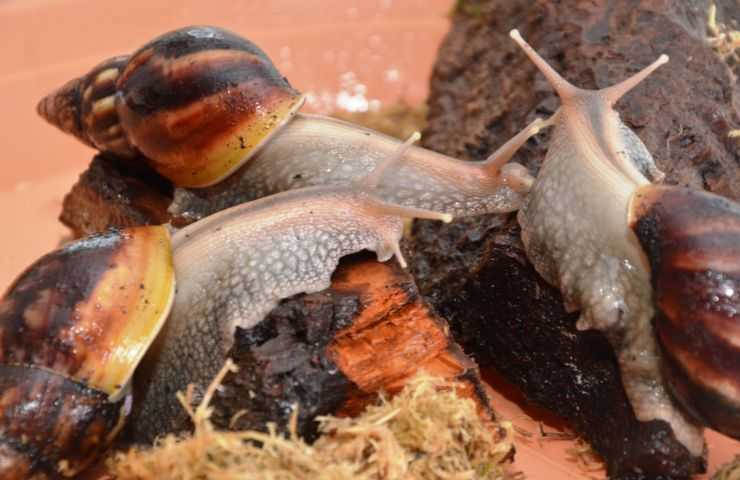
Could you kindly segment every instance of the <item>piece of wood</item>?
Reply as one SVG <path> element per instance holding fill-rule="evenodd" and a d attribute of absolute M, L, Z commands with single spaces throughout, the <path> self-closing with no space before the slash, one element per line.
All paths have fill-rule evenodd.
<path fill-rule="evenodd" d="M 74 236 L 78 237 L 105 230 L 110 227 L 163 224 L 169 221 L 167 209 L 172 199 L 172 188 L 168 181 L 149 168 L 140 160 L 123 161 L 111 155 L 98 154 L 93 159 L 89 166 L 80 176 L 77 182 L 65 197 L 59 219 L 65 225 L 70 228 Z"/>
<path fill-rule="evenodd" d="M 452 339 L 446 322 L 435 314 L 420 296 L 411 276 L 395 262 L 378 263 L 372 254 L 358 254 L 344 258 L 334 276 L 331 288 L 315 294 L 299 295 L 285 300 L 261 323 L 250 331 L 238 331 L 232 356 L 241 370 L 225 378 L 223 386 L 214 398 L 214 421 L 218 426 L 242 429 L 264 429 L 266 421 L 275 422 L 281 427 L 286 427 L 295 404 L 298 409 L 298 432 L 307 438 L 314 438 L 316 430 L 315 416 L 327 414 L 355 415 L 381 392 L 394 393 L 402 389 L 408 379 L 421 370 L 460 382 L 460 392 L 476 401 L 483 415 L 494 416 L 475 364 Z"/>
<path fill-rule="evenodd" d="M 671 60 L 615 106 L 625 123 L 637 132 L 667 176 L 667 182 L 708 189 L 738 199 L 740 195 L 740 176 L 737 165 L 739 143 L 727 133 L 740 123 L 736 111 L 738 88 L 729 69 L 703 40 L 709 2 L 656 0 L 618 2 L 574 0 L 550 1 L 504 0 L 485 1 L 465 0 L 458 2 L 452 28 L 441 49 L 431 84 L 429 124 L 423 138 L 426 147 L 451 155 L 480 160 L 538 116 L 545 117 L 559 106 L 555 93 L 507 34 L 514 27 L 568 80 L 584 88 L 604 87 L 623 79 L 667 52 Z M 423 294 L 449 322 L 457 340 L 483 367 L 494 366 L 506 379 L 520 388 L 529 400 L 563 416 L 602 455 L 611 478 L 685 478 L 705 468 L 705 459 L 690 456 L 663 422 L 637 422 L 623 390 L 615 357 L 606 339 L 597 332 L 576 330 L 577 313 L 567 314 L 558 291 L 545 283 L 526 260 L 514 215 L 462 219 L 445 226 L 419 221 L 413 235 L 412 269 Z M 536 172 L 544 159 L 550 132 L 542 132 L 513 158 Z M 725 5 L 724 14 L 740 18 L 740 7 Z"/>

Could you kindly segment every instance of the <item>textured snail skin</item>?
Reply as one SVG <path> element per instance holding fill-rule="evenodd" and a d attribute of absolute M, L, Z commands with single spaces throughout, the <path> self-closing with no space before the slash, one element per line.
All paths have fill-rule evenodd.
<path fill-rule="evenodd" d="M 661 373 L 661 359 L 652 324 L 655 312 L 650 283 L 650 267 L 629 225 L 629 206 L 635 190 L 663 177 L 646 148 L 635 134 L 622 123 L 612 105 L 625 93 L 668 59 L 664 56 L 622 83 L 596 91 L 578 89 L 563 79 L 513 30 L 512 36 L 548 79 L 561 98 L 562 105 L 549 121 L 556 126 L 545 161 L 518 216 L 527 255 L 542 277 L 560 289 L 570 311 L 581 310 L 578 329 L 598 329 L 608 338 L 616 353 L 625 390 L 638 421 L 663 420 L 670 425 L 676 438 L 695 456 L 702 456 L 704 443 L 700 427 L 676 403 L 667 389 Z"/>
<path fill-rule="evenodd" d="M 17 279 L 0 302 L 0 478 L 27 478 L 35 474 L 42 478 L 55 472 L 70 477 L 92 462 L 112 441 L 130 410 L 131 400 L 128 384 L 134 370 L 164 323 L 174 295 L 174 273 L 167 229 L 161 227 L 139 227 L 92 236 L 72 243 L 39 259 Z"/>
<path fill-rule="evenodd" d="M 740 205 L 713 194 L 675 187 L 648 186 L 637 191 L 631 205 L 632 226 L 651 263 L 652 283 L 656 307 L 655 327 L 664 358 L 663 367 L 671 392 L 692 415 L 703 423 L 730 436 L 740 438 L 740 242 Z"/>
<path fill-rule="evenodd" d="M 231 176 L 214 186 L 202 189 L 177 189 L 169 212 L 179 223 L 192 222 L 223 209 L 272 194 L 308 186 L 348 184 L 365 176 L 401 144 L 398 140 L 380 133 L 338 120 L 316 115 L 298 114 L 263 146 L 252 159 Z M 457 217 L 491 213 L 505 213 L 517 210 L 521 206 L 532 179 L 521 164 L 505 163 L 538 129 L 539 121 L 535 121 L 500 148 L 487 161 L 473 162 L 460 160 L 417 147 L 411 147 L 405 157 L 383 180 L 379 187 L 379 194 L 384 200 L 401 205 L 449 213 Z"/>
<path fill-rule="evenodd" d="M 331 276 L 342 256 L 364 250 L 376 251 L 379 262 L 400 254 L 398 243 L 402 235 L 402 217 L 416 217 L 449 220 L 445 215 L 409 209 L 380 201 L 374 191 L 362 184 L 339 187 L 315 187 L 290 191 L 227 209 L 188 226 L 173 235 L 173 247 L 178 286 L 174 308 L 159 343 L 151 354 L 151 367 L 147 364 L 148 388 L 136 413 L 134 424 L 136 438 L 149 440 L 182 424 L 186 412 L 171 399 L 174 392 L 184 390 L 190 382 L 203 389 L 219 369 L 232 343 L 236 326 L 247 329 L 254 326 L 282 299 L 301 292 L 316 292 L 329 287 Z"/>
<path fill-rule="evenodd" d="M 375 251 L 380 262 L 394 257 L 405 267 L 399 244 L 403 229 L 403 218 L 424 218 L 451 221 L 451 215 L 386 203 L 377 197 L 378 184 L 388 167 L 401 160 L 413 141 L 419 139 L 416 133 L 361 181 L 339 187 L 315 187 L 290 191 L 226 210 L 175 232 L 170 245 L 168 227 L 162 226 L 117 230 L 80 240 L 41 258 L 17 279 L 0 304 L 0 367 L 0 386 L 6 386 L 0 407 L 0 468 L 21 476 L 54 464 L 62 474 L 75 474 L 80 467 L 65 456 L 82 434 L 91 436 L 86 465 L 116 436 L 120 421 L 114 431 L 85 431 L 85 427 L 111 422 L 75 423 L 78 419 L 90 419 L 90 415 L 71 415 L 57 422 L 54 412 L 47 413 L 50 424 L 39 432 L 53 431 L 40 437 L 23 430 L 22 418 L 49 403 L 62 406 L 77 384 L 102 403 L 99 410 L 124 398 L 123 418 L 129 412 L 131 378 L 145 352 L 148 357 L 144 371 L 139 373 L 146 386 L 137 415 L 138 428 L 150 434 L 149 439 L 174 428 L 173 418 L 187 414 L 172 398 L 192 383 L 204 388 L 221 367 L 232 344 L 236 328 L 252 328 L 285 296 L 326 289 L 340 257 L 366 249 Z M 43 450 L 47 438 L 61 445 L 50 452 Z M 38 371 L 51 373 L 48 378 L 35 375 Z M 16 366 L 27 373 L 16 374 Z"/>

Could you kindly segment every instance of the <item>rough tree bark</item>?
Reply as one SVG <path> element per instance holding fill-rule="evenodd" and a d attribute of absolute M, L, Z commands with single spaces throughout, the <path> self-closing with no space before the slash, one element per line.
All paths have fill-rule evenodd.
<path fill-rule="evenodd" d="M 617 104 L 624 122 L 636 131 L 667 175 L 667 183 L 705 188 L 736 199 L 740 198 L 739 142 L 727 134 L 740 125 L 738 89 L 731 69 L 716 56 L 705 40 L 708 1 L 689 0 L 605 1 L 460 0 L 457 5 L 451 30 L 443 44 L 432 76 L 425 146 L 455 156 L 480 160 L 536 117 L 552 114 L 559 102 L 547 83 L 507 34 L 514 27 L 566 78 L 583 88 L 600 88 L 615 83 L 653 61 L 661 53 L 667 53 L 672 60 Z M 456 338 L 482 366 L 492 366 L 523 391 L 530 400 L 561 415 L 602 455 L 612 478 L 684 478 L 705 468 L 705 459 L 690 456 L 663 422 L 637 422 L 621 386 L 616 360 L 605 338 L 595 331 L 581 332 L 574 327 L 578 314 L 566 314 L 559 293 L 540 278 L 525 258 L 514 215 L 463 219 L 446 226 L 418 221 L 409 247 L 413 252 L 413 271 L 423 293 L 451 325 Z M 532 141 L 515 157 L 536 173 L 546 153 L 549 131 Z M 740 4 L 720 6 L 720 20 L 737 22 L 740 17 Z"/>

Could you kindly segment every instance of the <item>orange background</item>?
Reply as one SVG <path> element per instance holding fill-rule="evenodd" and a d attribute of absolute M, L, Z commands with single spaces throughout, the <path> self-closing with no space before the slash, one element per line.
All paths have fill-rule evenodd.
<path fill-rule="evenodd" d="M 0 237 L 0 290 L 4 290 L 16 275 L 40 255 L 54 248 L 67 232 L 56 220 L 63 196 L 92 157 L 92 150 L 45 124 L 35 113 L 36 102 L 45 94 L 110 56 L 129 52 L 163 32 L 189 24 L 214 24 L 239 32 L 261 46 L 296 88 L 310 94 L 307 109 L 324 113 L 338 108 L 361 109 L 404 99 L 412 103 L 424 101 L 428 91 L 428 79 L 439 43 L 447 31 L 453 0 L 250 0 L 193 0 L 174 2 L 155 0 L 0 0 L 0 151 L 2 155 L 0 182 L 0 218 L 4 219 Z M 533 479 L 556 479 L 588 478 L 573 462 L 566 459 L 566 449 L 573 447 L 572 442 L 538 439 L 538 424 L 515 404 L 496 393 L 495 404 L 501 413 L 535 436 L 520 438 L 515 468 Z M 710 432 L 710 471 L 731 458 L 738 449 L 738 444 Z M 603 477 L 603 473 L 588 473 L 588 477 Z"/>

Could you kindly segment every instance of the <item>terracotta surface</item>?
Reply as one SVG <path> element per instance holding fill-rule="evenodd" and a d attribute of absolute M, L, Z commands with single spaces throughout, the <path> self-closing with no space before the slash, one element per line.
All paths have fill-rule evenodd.
<path fill-rule="evenodd" d="M 0 0 L 0 58 L 4 59 L 0 66 L 0 149 L 3 153 L 0 181 L 0 214 L 4 225 L 0 239 L 0 290 L 4 290 L 16 275 L 40 255 L 52 249 L 67 233 L 57 221 L 61 200 L 92 156 L 92 151 L 45 124 L 35 113 L 35 104 L 44 94 L 108 56 L 127 52 L 160 33 L 186 24 L 203 23 L 217 24 L 248 36 L 265 50 L 296 87 L 310 94 L 309 109 L 324 112 L 337 108 L 362 109 L 403 99 L 412 102 L 422 101 L 427 93 L 427 80 L 438 44 L 448 28 L 447 15 L 453 0 L 336 0 L 248 2 L 241 0 L 182 1 L 175 7 L 162 0 L 129 0 L 122 2 L 95 0 Z M 515 469 L 526 473 L 528 478 L 559 479 L 603 477 L 599 472 L 584 473 L 565 453 L 574 443 L 540 438 L 538 423 L 508 398 L 496 393 L 495 404 L 502 415 L 533 436 L 520 438 Z M 740 451 L 737 443 L 710 432 L 710 472 Z"/>

